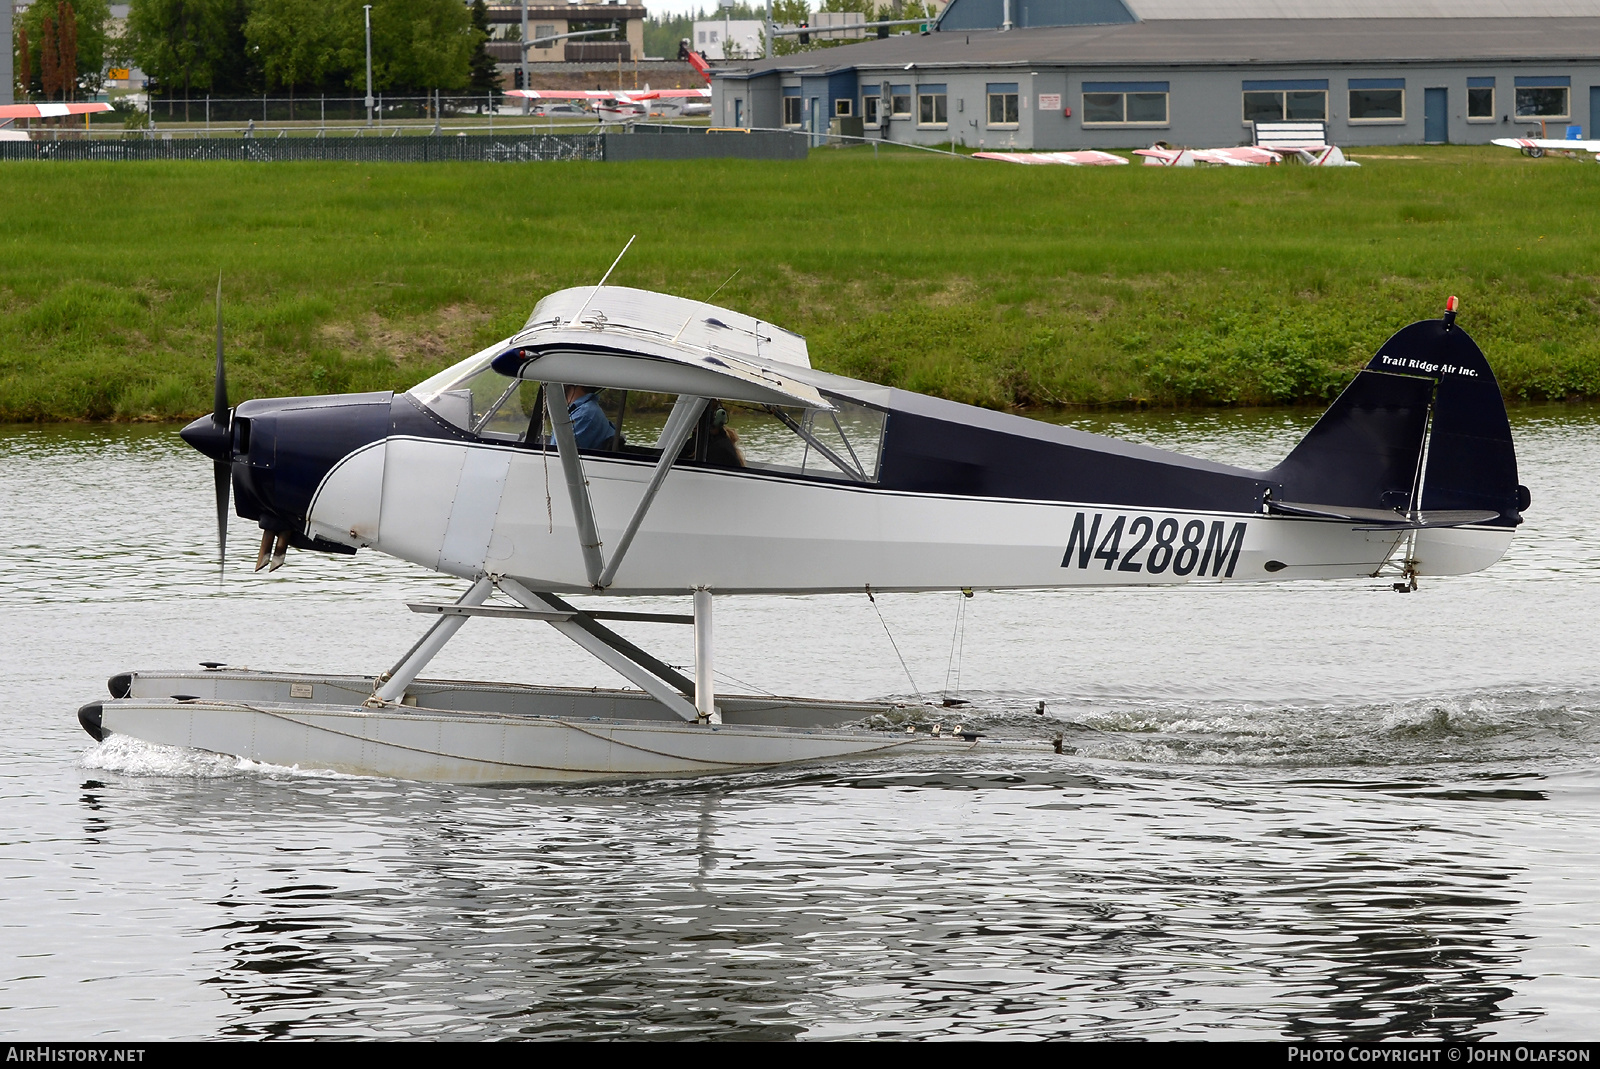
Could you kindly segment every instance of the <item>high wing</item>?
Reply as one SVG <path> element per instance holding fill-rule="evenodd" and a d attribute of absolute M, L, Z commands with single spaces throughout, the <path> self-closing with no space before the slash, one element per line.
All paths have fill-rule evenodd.
<path fill-rule="evenodd" d="M 505 92 L 504 96 L 524 98 L 535 100 L 601 100 L 620 99 L 620 93 L 604 91 L 523 90 L 510 90 Z"/>
<path fill-rule="evenodd" d="M 638 101 L 660 99 L 681 99 L 685 98 L 702 99 L 709 99 L 712 95 L 712 90 L 705 88 L 695 89 L 669 89 L 619 92 L 617 98 L 633 101 Z"/>
<path fill-rule="evenodd" d="M 795 369 L 810 369 L 803 339 L 764 321 L 690 300 L 626 287 L 587 287 L 561 291 L 538 302 L 527 326 L 492 363 L 497 373 L 526 380 L 730 399 L 752 403 L 827 410 L 833 407 L 814 387 L 794 376 Z"/>
<path fill-rule="evenodd" d="M 97 102 L 79 102 L 63 103 L 45 102 L 47 103 L 0 105 L 0 119 L 35 118 L 44 118 L 105 112 L 113 109 L 109 103 Z"/>

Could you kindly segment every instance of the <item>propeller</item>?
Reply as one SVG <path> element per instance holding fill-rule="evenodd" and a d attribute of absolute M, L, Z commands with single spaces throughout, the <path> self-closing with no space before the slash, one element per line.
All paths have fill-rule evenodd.
<path fill-rule="evenodd" d="M 219 575 L 225 567 L 227 523 L 229 504 L 232 462 L 231 420 L 225 376 L 222 310 L 222 278 L 219 273 L 216 296 L 217 334 L 213 409 L 209 416 L 201 416 L 183 429 L 179 434 L 189 445 L 213 460 L 218 535 Z"/>
<path fill-rule="evenodd" d="M 225 376 L 222 308 L 222 278 L 219 273 L 216 295 L 216 313 L 217 323 L 214 404 L 211 420 L 212 424 L 225 435 L 229 433 L 229 411 Z M 217 512 L 217 524 L 219 559 L 219 578 L 223 572 L 225 564 L 227 527 L 231 477 L 231 459 L 214 459 L 214 483 Z"/>

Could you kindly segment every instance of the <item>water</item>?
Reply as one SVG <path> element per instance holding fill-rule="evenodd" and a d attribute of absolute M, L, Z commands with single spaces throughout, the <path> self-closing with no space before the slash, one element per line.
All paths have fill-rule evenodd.
<path fill-rule="evenodd" d="M 880 596 L 883 621 L 864 597 L 729 599 L 718 605 L 723 688 L 857 698 L 961 693 L 959 718 L 999 737 L 1064 739 L 1067 755 L 855 763 L 704 780 L 558 789 L 451 787 L 305 773 L 119 740 L 97 747 L 73 717 L 115 671 L 221 660 L 260 667 L 354 671 L 386 668 L 422 627 L 402 601 L 454 596 L 455 586 L 398 561 L 293 554 L 282 572 L 252 576 L 254 533 L 235 519 L 226 585 L 216 579 L 209 466 L 162 428 L 0 428 L 0 712 L 10 733 L 0 767 L 0 1036 L 67 1039 L 249 1037 L 573 1037 L 1574 1038 L 1589 1034 L 1600 995 L 1600 669 L 1592 636 L 1600 572 L 1600 411 L 1557 407 L 1514 413 L 1522 474 L 1535 502 L 1506 560 L 1483 575 L 1431 581 L 1404 597 L 1375 582 L 976 596 L 956 636 L 957 595 Z M 608 672 L 534 623 L 473 622 L 429 672 L 447 676 L 614 685 Z M 1305 413 L 1124 415 L 1084 425 L 1241 464 L 1267 464 L 1306 428 Z M 691 658 L 684 629 L 632 624 L 628 634 L 680 664 Z"/>

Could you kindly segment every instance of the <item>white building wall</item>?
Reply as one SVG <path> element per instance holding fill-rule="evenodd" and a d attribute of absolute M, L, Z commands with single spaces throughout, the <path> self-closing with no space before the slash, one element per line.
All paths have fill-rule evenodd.
<path fill-rule="evenodd" d="M 710 60 L 724 60 L 732 58 L 750 59 L 764 56 L 763 23 L 757 20 L 708 20 L 693 22 L 693 47 Z M 731 40 L 736 56 L 730 56 L 728 46 Z"/>

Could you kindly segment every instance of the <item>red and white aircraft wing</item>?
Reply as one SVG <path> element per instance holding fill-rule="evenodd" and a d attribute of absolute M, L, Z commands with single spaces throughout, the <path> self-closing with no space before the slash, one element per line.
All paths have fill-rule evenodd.
<path fill-rule="evenodd" d="M 1049 152 L 976 152 L 972 157 L 1028 165 L 1105 166 L 1112 165 L 1127 165 L 1129 161 L 1114 154 L 1097 150 Z"/>
<path fill-rule="evenodd" d="M 619 93 L 600 91 L 523 90 L 511 90 L 503 94 L 509 97 L 525 98 L 535 100 L 603 100 L 617 98 Z"/>
<path fill-rule="evenodd" d="M 633 101 L 663 99 L 709 99 L 712 94 L 710 89 L 704 88 L 692 89 L 667 89 L 618 92 L 618 98 Z"/>
<path fill-rule="evenodd" d="M 1519 149 L 1526 154 L 1538 157 L 1548 151 L 1586 152 L 1600 155 L 1600 140 L 1566 140 L 1538 138 L 1499 138 L 1491 142 L 1497 146 Z"/>
<path fill-rule="evenodd" d="M 110 103 L 96 102 L 77 102 L 67 103 L 48 102 L 36 104 L 24 104 L 0 105 L 0 119 L 35 118 L 56 117 L 104 112 L 112 110 Z"/>

